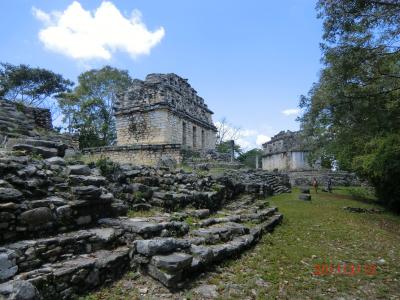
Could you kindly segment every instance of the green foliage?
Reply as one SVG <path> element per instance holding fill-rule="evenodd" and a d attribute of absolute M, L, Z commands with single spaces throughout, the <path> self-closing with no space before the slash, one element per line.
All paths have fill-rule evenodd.
<path fill-rule="evenodd" d="M 380 201 L 392 209 L 400 213 L 400 187 L 399 183 L 400 173 L 400 134 L 392 134 L 375 138 L 365 145 L 365 149 L 362 155 L 357 156 L 353 161 L 353 168 L 360 174 L 369 179 L 371 183 L 375 186 Z"/>
<path fill-rule="evenodd" d="M 0 63 L 0 97 L 13 101 L 17 101 L 30 106 L 48 106 L 48 100 L 52 97 L 64 92 L 68 91 L 73 84 L 71 81 L 65 79 L 59 74 L 57 74 L 49 70 L 40 68 L 33 68 L 28 65 L 21 64 L 17 66 L 7 63 Z"/>
<path fill-rule="evenodd" d="M 256 168 L 256 157 L 258 156 L 259 163 L 259 167 L 261 167 L 262 151 L 263 150 L 259 149 L 256 148 L 240 154 L 238 158 L 238 160 L 244 164 L 246 166 L 250 168 Z"/>
<path fill-rule="evenodd" d="M 133 198 L 136 200 L 140 200 L 146 198 L 146 193 L 145 193 L 141 191 L 137 191 L 133 193 Z"/>
<path fill-rule="evenodd" d="M 229 141 L 222 141 L 216 145 L 216 150 L 221 153 L 231 153 L 231 142 Z M 239 145 L 235 143 L 234 146 L 234 152 L 236 155 L 240 155 L 242 154 L 242 150 L 240 146 L 241 145 Z"/>
<path fill-rule="evenodd" d="M 375 195 L 375 191 L 373 188 L 359 187 L 347 187 L 346 189 L 348 193 L 352 196 L 353 199 L 358 200 L 369 203 L 372 203 L 377 202 L 376 196 Z"/>
<path fill-rule="evenodd" d="M 185 221 L 189 226 L 191 230 L 193 230 L 199 228 L 199 225 L 200 219 L 196 217 L 190 216 L 188 216 L 185 220 Z"/>
<path fill-rule="evenodd" d="M 323 157 L 323 162 L 329 166 L 334 160 L 341 169 L 356 171 L 358 175 L 369 180 L 375 187 L 380 200 L 391 208 L 400 210 L 400 202 L 399 191 L 394 180 L 398 174 L 395 167 L 400 165 L 400 159 L 396 143 L 400 138 L 400 52 L 399 42 L 400 21 L 398 17 L 400 12 L 400 3 L 380 1 L 339 0 L 335 1 L 320 0 L 318 4 L 319 16 L 323 19 L 325 44 L 322 44 L 324 68 L 321 72 L 319 82 L 314 84 L 307 97 L 303 96 L 300 101 L 300 106 L 306 112 L 300 119 L 306 136 L 308 136 L 308 145 L 312 148 L 311 161 Z"/>
<path fill-rule="evenodd" d="M 82 73 L 78 78 L 78 84 L 73 92 L 61 94 L 58 98 L 59 105 L 64 116 L 63 120 L 69 133 L 79 133 L 80 137 L 80 148 L 104 146 L 113 144 L 116 138 L 115 121 L 113 115 L 113 106 L 117 98 L 117 95 L 127 89 L 132 81 L 127 71 L 106 66 L 98 70 L 92 70 Z"/>
<path fill-rule="evenodd" d="M 138 211 L 129 210 L 127 214 L 128 217 L 131 218 L 138 218 L 149 217 L 153 217 L 160 213 L 160 211 L 153 209 L 145 211 L 142 210 Z"/>
<path fill-rule="evenodd" d="M 119 164 L 116 163 L 105 157 L 101 157 L 100 159 L 95 162 L 96 167 L 99 168 L 100 171 L 102 175 L 108 178 L 113 177 L 120 169 Z"/>
<path fill-rule="evenodd" d="M 17 102 L 15 106 L 17 110 L 17 111 L 22 112 L 24 111 L 25 107 L 25 105 L 21 104 L 23 103 Z"/>

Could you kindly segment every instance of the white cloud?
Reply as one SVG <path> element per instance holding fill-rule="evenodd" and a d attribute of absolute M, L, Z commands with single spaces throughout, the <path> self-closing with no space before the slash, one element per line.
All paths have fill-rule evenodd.
<path fill-rule="evenodd" d="M 143 55 L 149 54 L 151 49 L 161 41 L 165 34 L 165 29 L 161 27 L 154 31 L 149 31 L 142 20 L 140 11 L 134 10 L 131 15 L 130 19 L 123 16 L 113 3 L 108 1 L 103 1 L 99 7 L 93 12 L 83 9 L 81 5 L 78 1 L 73 1 L 64 11 L 47 13 L 37 8 L 32 9 L 34 16 L 43 23 L 44 28 L 39 31 L 39 39 L 47 49 L 66 55 L 75 59 L 87 60 L 94 59 L 102 59 L 109 60 L 115 51 L 121 51 L 126 52 L 133 58 Z"/>
<path fill-rule="evenodd" d="M 300 111 L 300 109 L 296 108 L 292 109 L 287 109 L 282 111 L 283 114 L 287 116 L 296 115 L 298 115 Z"/>
<path fill-rule="evenodd" d="M 33 15 L 39 20 L 45 24 L 48 25 L 50 25 L 51 21 L 51 19 L 50 15 L 46 13 L 41 10 L 34 7 L 33 6 L 32 11 Z"/>
<path fill-rule="evenodd" d="M 264 134 L 265 132 L 259 129 L 260 130 L 245 128 L 246 129 L 239 128 L 241 129 L 234 128 L 234 126 L 230 124 L 217 121 L 215 125 L 219 128 L 224 125 L 224 130 L 226 133 L 226 140 L 231 139 L 233 134 L 236 143 L 245 151 L 247 151 L 256 148 L 262 148 L 262 144 L 270 140 L 270 137 Z M 270 129 L 266 130 L 270 132 Z"/>
<path fill-rule="evenodd" d="M 248 129 L 243 129 L 245 130 L 240 130 L 239 133 L 242 137 L 249 137 L 253 136 L 257 134 L 257 131 L 256 130 Z"/>
<path fill-rule="evenodd" d="M 262 146 L 262 144 L 263 144 L 271 140 L 272 139 L 268 136 L 262 134 L 258 134 L 260 135 L 257 135 L 256 139 L 256 143 L 258 146 Z"/>
<path fill-rule="evenodd" d="M 248 140 L 243 138 L 239 138 L 235 141 L 235 143 L 239 144 L 242 149 L 246 151 L 251 149 L 254 148 L 251 142 L 251 141 Z"/>

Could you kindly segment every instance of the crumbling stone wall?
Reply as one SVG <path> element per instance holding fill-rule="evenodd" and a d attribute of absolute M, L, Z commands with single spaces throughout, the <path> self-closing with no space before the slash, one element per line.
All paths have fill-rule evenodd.
<path fill-rule="evenodd" d="M 24 144 L 26 140 L 44 140 L 56 142 L 61 142 L 65 144 L 70 148 L 78 148 L 77 137 L 55 131 L 52 125 L 52 118 L 50 110 L 46 109 L 25 106 L 21 104 L 2 99 L 0 99 L 0 148 L 12 149 L 13 146 L 17 144 Z"/>
<path fill-rule="evenodd" d="M 263 144 L 263 150 L 264 152 L 262 160 L 262 168 L 265 170 L 272 171 L 276 169 L 281 170 L 307 170 L 312 169 L 307 160 L 308 151 L 301 138 L 300 132 L 282 131 L 276 135 L 267 143 Z"/>
<path fill-rule="evenodd" d="M 95 161 L 101 158 L 108 158 L 114 162 L 123 163 L 129 163 L 135 165 L 157 166 L 163 158 L 173 159 L 175 163 L 181 163 L 183 158 L 180 145 L 174 145 L 143 145 L 121 146 L 83 149 L 83 153 L 91 160 Z"/>
<path fill-rule="evenodd" d="M 193 88 L 188 84 L 187 80 L 173 74 L 149 74 L 144 81 L 135 80 L 130 88 L 120 96 L 115 106 L 115 110 L 117 133 L 117 145 L 158 144 L 178 144 L 196 150 L 206 150 L 215 148 L 216 136 L 216 128 L 212 122 L 212 112 Z"/>
<path fill-rule="evenodd" d="M 302 171 L 292 171 L 287 173 L 291 186 L 311 186 L 314 178 L 316 178 L 321 188 L 327 186 L 328 179 L 331 178 L 333 186 L 360 186 L 362 183 L 358 177 L 353 173 L 342 171 L 319 170 L 306 170 Z"/>
<path fill-rule="evenodd" d="M 9 101 L 8 100 L 0 99 L 0 134 L 14 136 L 18 136 L 22 135 L 29 136 L 34 136 L 35 134 L 34 130 L 37 129 L 51 130 L 53 128 L 52 125 L 51 114 L 48 109 L 44 109 L 24 106 L 24 105 Z"/>

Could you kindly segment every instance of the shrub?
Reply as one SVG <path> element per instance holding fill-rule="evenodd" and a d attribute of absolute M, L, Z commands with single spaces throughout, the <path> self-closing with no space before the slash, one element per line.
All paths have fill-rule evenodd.
<path fill-rule="evenodd" d="M 96 161 L 96 167 L 99 168 L 100 172 L 101 172 L 102 176 L 109 178 L 113 178 L 120 169 L 119 164 L 116 163 L 105 157 L 102 157 Z"/>
<path fill-rule="evenodd" d="M 375 188 L 378 199 L 382 204 L 395 211 L 400 213 L 400 186 L 399 182 L 400 174 L 400 134 L 390 134 L 383 137 L 376 138 L 370 141 L 365 147 L 365 154 L 357 157 L 353 160 L 353 165 L 359 174 L 367 179 Z"/>

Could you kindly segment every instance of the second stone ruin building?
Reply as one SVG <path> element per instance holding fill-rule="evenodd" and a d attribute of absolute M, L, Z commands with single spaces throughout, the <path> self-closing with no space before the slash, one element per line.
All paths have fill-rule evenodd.
<path fill-rule="evenodd" d="M 135 79 L 129 89 L 121 95 L 115 106 L 115 112 L 117 132 L 117 145 L 163 145 L 172 144 L 195 150 L 210 150 L 215 148 L 217 130 L 212 121 L 212 112 L 207 106 L 204 101 L 190 85 L 186 80 L 174 74 L 149 74 L 144 81 Z"/>
<path fill-rule="evenodd" d="M 294 132 L 287 130 L 289 131 L 282 131 L 276 135 L 268 142 L 263 145 L 262 169 L 272 171 L 276 170 L 281 171 L 288 171 L 312 169 L 307 158 L 309 152 L 305 146 L 300 132 Z"/>
<path fill-rule="evenodd" d="M 287 174 L 290 182 L 292 186 L 296 186 L 311 185 L 315 177 L 322 187 L 326 185 L 330 178 L 335 186 L 356 186 L 361 184 L 356 175 L 345 171 L 322 168 L 319 160 L 314 163 L 309 163 L 308 156 L 310 151 L 302 131 L 293 132 L 289 131 L 282 131 L 276 135 L 268 142 L 263 145 L 262 168 L 270 172 L 277 171 L 283 174 Z"/>

